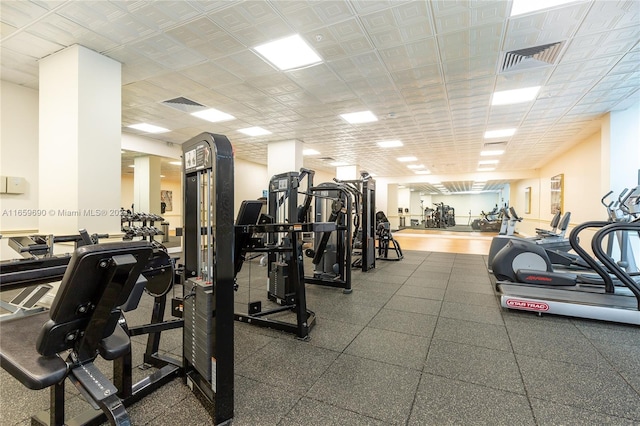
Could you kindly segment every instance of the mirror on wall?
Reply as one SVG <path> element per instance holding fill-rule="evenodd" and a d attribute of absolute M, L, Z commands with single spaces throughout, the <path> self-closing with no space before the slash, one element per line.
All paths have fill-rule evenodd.
<path fill-rule="evenodd" d="M 557 212 L 563 212 L 563 174 L 559 174 L 552 177 L 550 183 L 550 207 L 550 211 L 553 216 Z"/>
<path fill-rule="evenodd" d="M 525 214 L 530 214 L 531 212 L 531 187 L 526 187 L 525 190 L 525 196 L 524 200 L 525 202 L 525 206 L 524 210 Z"/>

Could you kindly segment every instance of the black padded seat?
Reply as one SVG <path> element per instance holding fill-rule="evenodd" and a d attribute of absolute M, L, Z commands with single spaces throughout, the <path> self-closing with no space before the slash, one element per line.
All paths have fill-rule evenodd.
<path fill-rule="evenodd" d="M 0 328 L 0 366 L 28 388 L 35 390 L 51 387 L 51 420 L 56 425 L 68 424 L 64 421 L 64 380 L 69 376 L 85 398 L 96 408 L 100 407 L 112 425 L 130 425 L 129 416 L 117 394 L 118 390 L 93 363 L 99 353 L 105 360 L 113 360 L 128 354 L 131 349 L 130 337 L 119 323 L 123 304 L 134 308 L 141 294 L 141 288 L 146 281 L 139 278 L 143 269 L 153 254 L 152 247 L 147 241 L 140 242 L 112 243 L 84 246 L 76 249 L 72 256 L 50 310 L 39 314 L 21 317 L 5 321 Z M 33 424 L 41 424 L 37 419 L 32 418 Z"/>
<path fill-rule="evenodd" d="M 59 382 L 67 376 L 68 367 L 65 361 L 58 356 L 42 356 L 35 349 L 36 341 L 44 323 L 49 319 L 49 311 L 29 316 L 17 318 L 5 321 L 0 328 L 0 342 L 2 342 L 2 350 L 0 354 L 0 366 L 8 372 L 25 386 L 30 389 L 37 390 L 46 388 Z M 10 323 L 19 321 L 19 327 L 15 327 Z"/>

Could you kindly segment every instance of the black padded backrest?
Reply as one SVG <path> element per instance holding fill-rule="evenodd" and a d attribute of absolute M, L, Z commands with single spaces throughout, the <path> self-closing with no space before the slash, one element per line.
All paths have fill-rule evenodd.
<path fill-rule="evenodd" d="M 89 352 L 94 351 L 101 340 L 113 333 L 120 315 L 118 307 L 126 302 L 139 276 L 152 254 L 152 247 L 149 242 L 118 242 L 84 246 L 76 249 L 72 256 L 50 310 L 50 320 L 43 326 L 35 346 L 39 353 L 49 356 L 71 348 L 78 349 L 79 343 Z"/>
<path fill-rule="evenodd" d="M 559 230 L 562 231 L 566 231 L 570 222 L 571 212 L 566 212 L 563 216 L 558 226 Z"/>
<path fill-rule="evenodd" d="M 561 216 L 561 212 L 558 210 L 554 215 L 550 223 L 550 225 L 551 229 L 555 231 L 558 227 L 560 222 Z"/>
<path fill-rule="evenodd" d="M 254 225 L 258 223 L 264 203 L 258 200 L 245 200 L 241 203 L 236 220 L 236 226 L 250 225 Z M 247 244 L 251 239 L 252 233 L 240 232 L 237 228 L 235 232 L 234 251 L 234 272 L 236 276 L 239 273 L 245 260 L 243 252 Z"/>
<path fill-rule="evenodd" d="M 263 204 L 263 202 L 258 200 L 244 200 L 241 204 L 236 221 L 236 225 L 252 225 L 257 224 Z"/>
<path fill-rule="evenodd" d="M 509 207 L 509 211 L 511 216 L 514 220 L 520 220 L 520 218 L 517 214 L 514 208 L 515 207 Z"/>

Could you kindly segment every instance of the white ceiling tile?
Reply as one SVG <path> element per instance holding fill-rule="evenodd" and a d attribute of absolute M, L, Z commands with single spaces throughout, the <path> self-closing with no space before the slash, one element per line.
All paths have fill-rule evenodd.
<path fill-rule="evenodd" d="M 319 2 L 317 1 L 310 3 L 317 14 L 326 23 L 331 23 L 348 19 L 353 17 L 353 14 L 347 3 L 343 1 L 329 0 L 324 0 Z"/>
<path fill-rule="evenodd" d="M 199 17 L 201 18 L 179 25 L 167 30 L 166 33 L 179 42 L 190 47 L 201 44 L 210 40 L 214 40 L 221 35 L 226 35 L 226 33 L 217 25 L 207 17 Z"/>
<path fill-rule="evenodd" d="M 332 34 L 336 40 L 346 41 L 352 39 L 359 39 L 364 37 L 364 33 L 357 20 L 352 18 L 345 21 L 339 22 L 328 26 L 327 28 Z"/>
<path fill-rule="evenodd" d="M 2 1 L 0 4 L 0 21 L 14 27 L 23 27 L 37 20 L 48 12 L 47 8 L 43 7 L 32 2 L 20 1 Z"/>
<path fill-rule="evenodd" d="M 183 70 L 181 73 L 192 80 L 208 88 L 214 88 L 230 84 L 237 84 L 243 82 L 240 78 L 218 66 L 213 62 L 207 62 Z"/>
<path fill-rule="evenodd" d="M 578 37 L 586 34 L 597 33 L 616 29 L 631 25 L 637 25 L 640 20 L 640 3 L 634 0 L 629 0 L 621 1 L 614 0 L 610 1 L 595 1 L 592 6 L 577 33 Z"/>
<path fill-rule="evenodd" d="M 157 30 L 163 29 L 174 26 L 178 23 L 190 20 L 198 15 L 200 12 L 194 7 L 187 2 L 181 1 L 161 1 L 152 3 L 146 2 L 140 2 L 144 4 L 135 10 L 136 17 L 146 25 Z"/>
<path fill-rule="evenodd" d="M 69 20 L 59 15 L 54 14 L 48 17 L 46 21 L 40 21 L 35 23 L 28 28 L 27 32 L 47 40 L 56 40 L 56 42 L 65 46 L 76 44 L 80 41 L 81 45 L 98 52 L 103 52 L 108 50 L 117 46 L 117 43 Z"/>
<path fill-rule="evenodd" d="M 40 59 L 62 49 L 65 46 L 47 40 L 25 32 L 20 32 L 13 35 L 7 40 L 3 41 L 2 47 L 24 54 L 24 55 Z"/>

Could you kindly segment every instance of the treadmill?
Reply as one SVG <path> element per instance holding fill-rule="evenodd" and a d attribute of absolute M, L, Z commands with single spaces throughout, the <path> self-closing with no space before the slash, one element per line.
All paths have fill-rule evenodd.
<path fill-rule="evenodd" d="M 596 257 L 601 263 L 592 258 L 578 243 L 576 235 L 572 232 L 570 238 L 572 248 L 587 261 L 603 280 L 604 285 L 579 284 L 568 286 L 553 286 L 542 284 L 528 284 L 503 281 L 495 283 L 501 296 L 501 306 L 508 309 L 530 311 L 541 315 L 545 313 L 559 315 L 638 325 L 640 325 L 640 285 L 605 252 L 602 242 L 611 234 L 617 232 L 634 232 L 640 236 L 640 218 L 633 222 L 608 224 L 597 231 L 592 240 L 591 248 Z M 611 273 L 616 277 L 619 285 L 614 285 Z"/>

